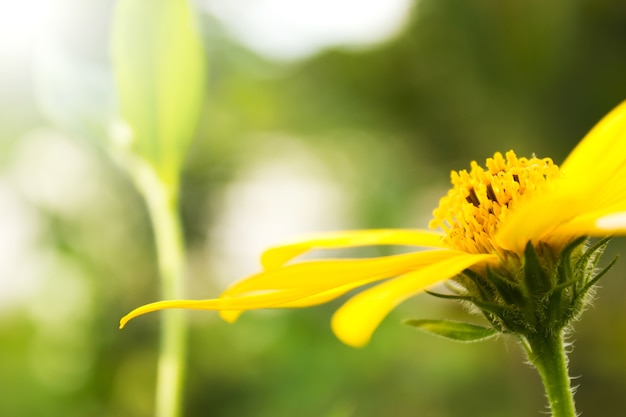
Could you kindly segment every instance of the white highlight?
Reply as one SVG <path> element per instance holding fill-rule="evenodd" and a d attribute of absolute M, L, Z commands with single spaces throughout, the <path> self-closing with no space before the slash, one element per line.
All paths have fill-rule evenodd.
<path fill-rule="evenodd" d="M 331 46 L 361 47 L 381 42 L 395 35 L 405 24 L 414 0 L 387 0 L 381 1 L 344 0 L 204 0 L 197 2 L 221 21 L 231 33 L 243 43 L 260 53 L 277 59 L 292 59 L 303 58 Z"/>
<path fill-rule="evenodd" d="M 238 179 L 225 189 L 223 195 L 213 197 L 219 203 L 217 220 L 211 234 L 208 260 L 210 267 L 223 286 L 260 270 L 259 257 L 263 250 L 274 244 L 315 231 L 343 229 L 348 221 L 343 209 L 346 205 L 341 188 L 334 182 L 329 169 L 308 148 L 296 146 L 296 140 L 289 142 L 285 139 L 258 151 L 258 158 L 242 170 Z"/>
<path fill-rule="evenodd" d="M 110 130 L 109 134 L 112 141 L 114 145 L 124 149 L 128 149 L 130 147 L 133 140 L 133 131 L 130 125 L 123 120 L 119 119 L 109 125 Z"/>
<path fill-rule="evenodd" d="M 3 230 L 0 234 L 0 268 L 0 316 L 4 310 L 8 310 L 26 302 L 36 294 L 41 283 L 41 279 L 39 267 L 34 261 L 38 238 L 41 231 L 41 225 L 36 212 L 19 195 L 5 178 L 0 178 L 0 230 Z"/>
<path fill-rule="evenodd" d="M 608 230 L 626 229 L 626 211 L 624 212 L 620 212 L 612 214 L 599 218 L 596 222 L 596 226 L 601 229 Z"/>
<path fill-rule="evenodd" d="M 29 53 L 29 49 L 33 48 L 38 41 L 56 31 L 58 27 L 62 25 L 67 9 L 66 1 L 52 0 L 22 0 L 18 1 L 5 1 L 0 4 L 0 55 L 9 56 L 18 56 Z"/>

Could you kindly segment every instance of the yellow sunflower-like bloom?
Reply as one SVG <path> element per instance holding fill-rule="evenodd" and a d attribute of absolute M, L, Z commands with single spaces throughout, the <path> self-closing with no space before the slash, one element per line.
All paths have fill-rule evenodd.
<path fill-rule="evenodd" d="M 234 284 L 217 299 L 161 301 L 140 307 L 122 318 L 120 328 L 136 316 L 161 309 L 176 308 L 218 310 L 225 320 L 234 321 L 242 311 L 254 309 L 308 307 L 332 300 L 358 287 L 379 282 L 350 298 L 332 317 L 333 332 L 346 344 L 357 347 L 365 345 L 381 321 L 398 304 L 440 282 L 468 274 L 488 281 L 503 278 L 514 287 L 528 264 L 536 264 L 538 269 L 549 271 L 564 267 L 559 257 L 574 250 L 569 247 L 583 237 L 605 237 L 626 232 L 626 101 L 598 123 L 572 152 L 560 167 L 547 158 L 518 158 L 512 150 L 504 155 L 497 153 L 486 161 L 485 168 L 473 161 L 469 171 L 452 172 L 452 189 L 442 198 L 429 227 L 442 231 L 389 229 L 349 231 L 319 234 L 267 250 L 262 256 L 263 271 Z M 405 254 L 366 259 L 331 259 L 289 263 L 294 257 L 314 249 L 343 248 L 367 245 L 406 245 L 429 249 Z M 556 282 L 539 296 L 560 307 L 566 295 L 551 296 L 567 287 L 567 282 Z M 487 299 L 510 304 L 517 293 L 506 290 L 497 296 L 486 294 Z M 498 315 L 498 305 L 482 302 L 479 307 Z M 487 288 L 501 288 L 498 283 L 487 284 Z M 525 272 L 528 281 L 538 274 Z M 540 279 L 552 276 L 547 272 L 539 274 Z M 515 319 L 510 326 L 505 320 L 503 327 L 517 326 Z M 465 285 L 471 295 L 472 283 Z M 537 254 L 539 261 L 528 260 Z M 518 305 L 511 314 L 521 311 Z"/>

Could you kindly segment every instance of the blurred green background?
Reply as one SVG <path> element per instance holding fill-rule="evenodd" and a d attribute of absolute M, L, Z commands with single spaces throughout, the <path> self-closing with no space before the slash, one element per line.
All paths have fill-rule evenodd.
<path fill-rule="evenodd" d="M 188 297 L 213 298 L 231 282 L 255 271 L 262 248 L 301 233 L 335 229 L 426 226 L 431 212 L 448 187 L 449 171 L 512 148 L 520 155 L 551 156 L 558 164 L 596 121 L 626 97 L 626 3 L 618 0 L 578 0 L 566 2 L 496 0 L 290 1 L 199 0 L 194 2 L 209 60 L 207 100 L 201 125 L 184 167 L 181 206 L 188 252 Z M 110 18 L 115 1 L 30 0 L 0 5 L 0 416 L 149 416 L 153 406 L 158 314 L 135 319 L 122 333 L 116 329 L 119 318 L 134 307 L 158 299 L 154 243 L 145 205 L 105 142 L 116 112 L 109 49 Z M 502 339 L 466 346 L 424 335 L 400 323 L 405 318 L 468 318 L 458 305 L 424 295 L 404 303 L 382 324 L 368 347 L 356 350 L 340 344 L 329 330 L 329 319 L 338 302 L 308 310 L 247 312 L 235 326 L 224 323 L 212 312 L 189 312 L 192 325 L 185 397 L 185 416 L 326 416 L 523 417 L 546 411 L 539 377 L 523 361 L 523 354 L 513 340 Z M 596 303 L 577 324 L 571 363 L 572 376 L 582 376 L 576 398 L 579 411 L 588 416 L 623 416 L 626 409 L 626 312 L 624 301 L 626 268 L 621 260 L 602 283 Z M 623 238 L 613 241 L 605 260 L 626 250 Z M 373 248 L 360 254 L 374 256 L 388 253 Z"/>

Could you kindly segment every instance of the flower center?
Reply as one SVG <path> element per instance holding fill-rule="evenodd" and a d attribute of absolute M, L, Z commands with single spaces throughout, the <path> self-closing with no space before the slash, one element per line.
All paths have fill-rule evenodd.
<path fill-rule="evenodd" d="M 453 187 L 440 201 L 439 207 L 433 211 L 434 218 L 428 226 L 432 228 L 441 227 L 446 234 L 445 241 L 450 248 L 471 253 L 495 253 L 504 258 L 506 254 L 504 249 L 497 246 L 493 239 L 500 225 L 519 203 L 530 198 L 548 182 L 560 175 L 558 166 L 550 159 L 526 158 L 518 158 L 513 151 L 508 151 L 505 156 L 498 152 L 486 161 L 486 169 L 472 161 L 470 170 L 452 171 L 451 180 Z"/>

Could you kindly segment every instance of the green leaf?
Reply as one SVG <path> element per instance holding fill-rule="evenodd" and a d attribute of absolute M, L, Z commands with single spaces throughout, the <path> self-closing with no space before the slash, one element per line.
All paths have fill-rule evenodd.
<path fill-rule="evenodd" d="M 133 155 L 148 163 L 167 186 L 176 187 L 184 158 L 195 132 L 204 102 L 206 69 L 205 56 L 200 37 L 193 20 L 193 15 L 186 0 L 118 0 L 112 26 L 112 54 L 120 111 L 126 133 L 124 146 Z"/>
<path fill-rule="evenodd" d="M 466 343 L 482 341 L 494 337 L 498 332 L 496 329 L 465 322 L 445 320 L 422 320 L 412 319 L 404 323 L 429 333 L 449 339 Z"/>

